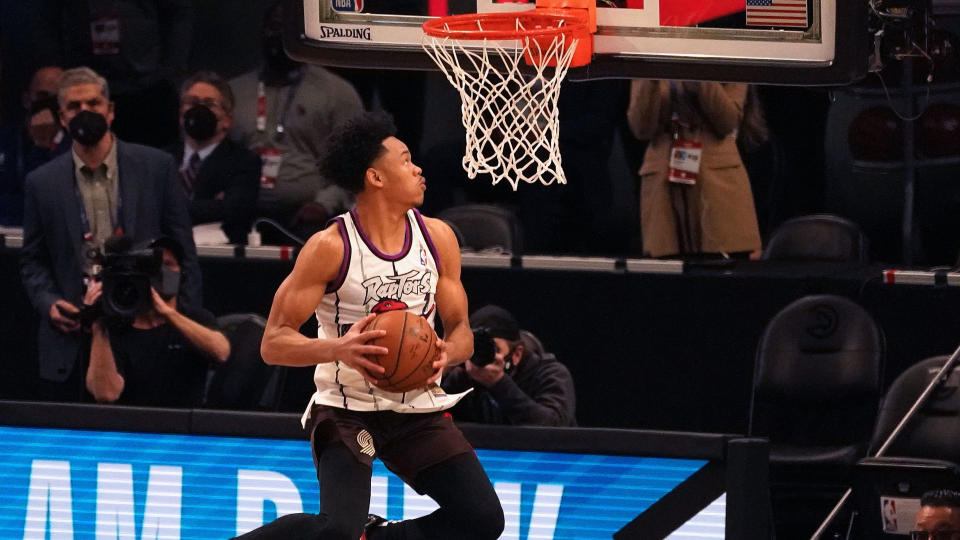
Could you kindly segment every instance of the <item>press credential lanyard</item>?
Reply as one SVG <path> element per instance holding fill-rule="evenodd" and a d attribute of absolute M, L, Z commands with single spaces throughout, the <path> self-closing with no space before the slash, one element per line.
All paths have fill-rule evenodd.
<path fill-rule="evenodd" d="M 694 128 L 690 123 L 684 123 L 676 109 L 679 102 L 677 92 L 676 83 L 671 81 L 670 86 L 670 99 L 673 110 L 671 120 L 673 133 L 670 150 L 670 158 L 667 178 L 669 182 L 680 184 L 693 185 L 697 183 L 701 164 L 702 150 L 701 142 L 680 137 L 681 127 Z"/>
<path fill-rule="evenodd" d="M 275 145 L 271 144 L 257 148 L 262 161 L 261 188 L 271 189 L 275 187 L 283 157 L 283 151 Z M 275 127 L 275 137 L 278 142 L 284 138 L 286 120 L 302 78 L 302 74 L 288 89 L 285 103 L 281 109 L 279 118 Z M 259 133 L 265 133 L 267 129 L 267 108 L 266 86 L 262 79 L 258 84 L 256 128 Z"/>

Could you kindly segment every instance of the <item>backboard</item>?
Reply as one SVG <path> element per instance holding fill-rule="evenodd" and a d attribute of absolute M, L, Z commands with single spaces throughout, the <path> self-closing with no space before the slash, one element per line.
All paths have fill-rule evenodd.
<path fill-rule="evenodd" d="M 841 0 L 597 0 L 597 32 L 594 37 L 594 55 L 590 65 L 569 70 L 568 81 L 607 78 L 645 78 L 734 81 L 774 84 L 811 85 L 846 84 L 862 77 L 866 72 L 871 37 L 868 33 L 866 3 Z M 428 17 L 453 14 L 527 10 L 534 8 L 534 0 L 286 0 L 285 47 L 295 59 L 325 65 L 382 69 L 437 69 L 421 48 L 422 24 Z"/>

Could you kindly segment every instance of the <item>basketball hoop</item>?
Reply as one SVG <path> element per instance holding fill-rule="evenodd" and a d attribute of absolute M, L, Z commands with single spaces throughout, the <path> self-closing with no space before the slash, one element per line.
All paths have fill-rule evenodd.
<path fill-rule="evenodd" d="M 463 124 L 466 130 L 466 150 L 462 163 L 469 179 L 483 173 L 492 175 L 494 185 L 506 179 L 515 191 L 521 180 L 528 183 L 566 184 L 559 148 L 559 117 L 557 105 L 561 84 L 569 68 L 589 63 L 592 51 L 591 20 L 575 10 L 536 9 L 531 11 L 456 15 L 429 20 L 423 26 L 423 47 L 459 92 L 462 102 Z"/>

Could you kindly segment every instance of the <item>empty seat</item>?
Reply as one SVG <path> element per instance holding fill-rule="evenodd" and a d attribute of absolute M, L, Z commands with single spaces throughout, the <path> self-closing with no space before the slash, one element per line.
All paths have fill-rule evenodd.
<path fill-rule="evenodd" d="M 878 409 L 884 356 L 884 340 L 880 328 L 868 312 L 847 298 L 831 295 L 811 295 L 797 300 L 782 309 L 766 326 L 757 350 L 750 418 L 750 434 L 767 435 L 771 441 L 771 463 L 806 465 L 851 465 L 865 454 Z"/>
<path fill-rule="evenodd" d="M 260 346 L 266 322 L 262 316 L 252 313 L 236 313 L 222 316 L 217 319 L 221 329 L 226 334 L 231 346 L 231 354 L 227 361 L 214 367 L 208 384 L 204 406 L 210 408 L 237 410 L 274 410 L 277 405 L 283 383 L 284 371 L 282 367 L 267 365 L 260 356 Z"/>
<path fill-rule="evenodd" d="M 813 295 L 796 300 L 777 313 L 765 327 L 757 351 L 748 430 L 751 435 L 766 436 L 770 441 L 770 470 L 771 504 L 775 517 L 778 538 L 809 538 L 849 485 L 851 473 L 857 460 L 864 457 L 878 409 L 885 347 L 882 332 L 871 315 L 851 300 L 833 295 Z"/>
<path fill-rule="evenodd" d="M 462 240 L 461 247 L 475 251 L 492 250 L 518 255 L 522 253 L 522 229 L 519 219 L 512 211 L 498 206 L 481 204 L 470 204 L 447 208 L 436 216 L 445 221 L 454 225 Z"/>
<path fill-rule="evenodd" d="M 829 214 L 816 214 L 790 219 L 776 228 L 767 243 L 762 256 L 763 260 L 814 261 L 863 262 L 868 262 L 868 240 L 857 224 L 845 218 Z"/>

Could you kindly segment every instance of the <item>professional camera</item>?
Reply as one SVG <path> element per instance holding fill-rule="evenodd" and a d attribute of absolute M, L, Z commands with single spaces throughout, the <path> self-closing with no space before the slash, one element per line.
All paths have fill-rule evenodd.
<path fill-rule="evenodd" d="M 473 355 L 470 359 L 471 363 L 478 367 L 483 367 L 493 362 L 497 348 L 488 328 L 484 327 L 473 329 L 474 343 L 474 351 Z"/>
<path fill-rule="evenodd" d="M 102 282 L 103 286 L 101 297 L 94 304 L 83 309 L 80 318 L 83 324 L 88 325 L 99 318 L 105 317 L 114 321 L 129 322 L 138 314 L 147 310 L 153 303 L 151 289 L 151 285 L 162 277 L 162 251 L 158 248 L 149 248 L 135 249 L 132 242 L 129 238 L 121 236 L 108 239 L 104 246 L 105 254 L 96 249 L 88 255 L 94 264 L 100 266 L 100 270 L 94 277 Z"/>
<path fill-rule="evenodd" d="M 136 314 L 141 313 L 152 305 L 151 281 L 161 274 L 162 256 L 160 249 L 152 248 L 118 253 L 108 253 L 104 256 L 101 277 L 103 284 L 102 302 L 104 315 L 108 317 L 117 317 L 123 319 L 132 319 Z"/>

